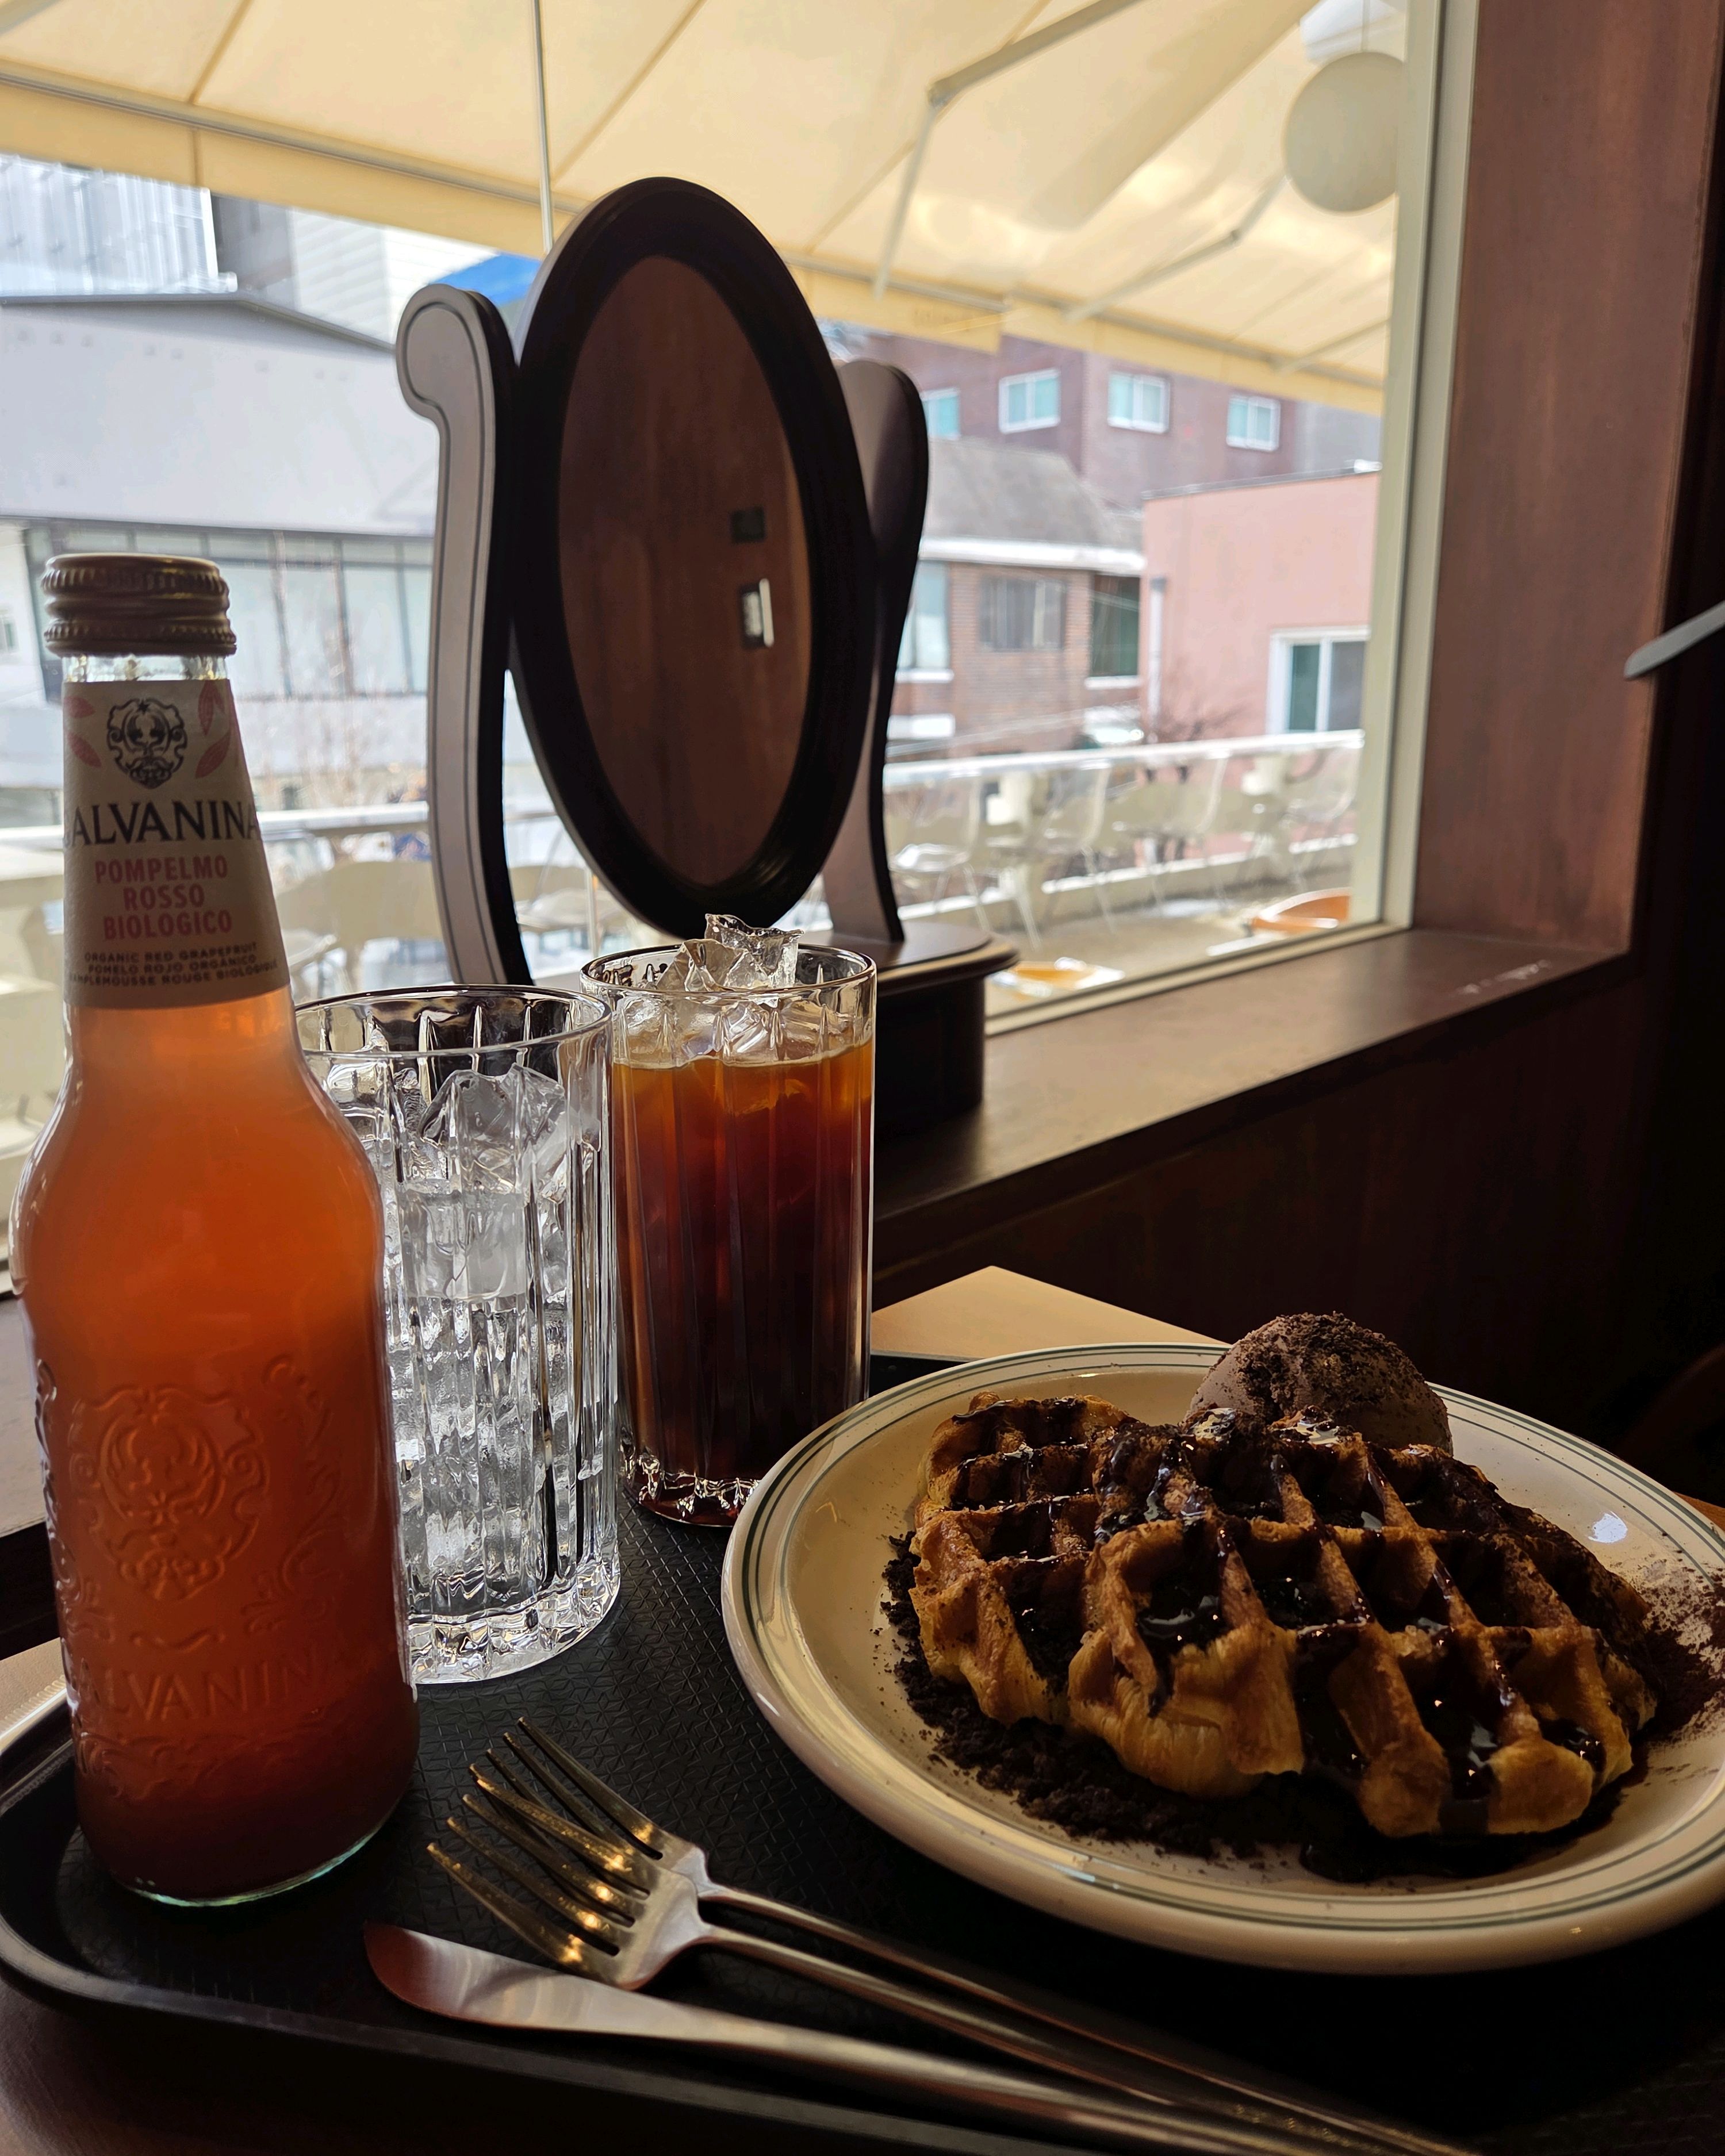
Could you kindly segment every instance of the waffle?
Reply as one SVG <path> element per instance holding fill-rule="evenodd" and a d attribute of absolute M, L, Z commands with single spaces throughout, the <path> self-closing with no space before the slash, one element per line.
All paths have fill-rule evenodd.
<path fill-rule="evenodd" d="M 1377 1446 L 1309 1412 L 1269 1425 L 1214 1409 L 1178 1425 L 1147 1425 L 1096 1398 L 1011 1401 L 982 1394 L 935 1434 L 917 1513 L 913 1600 L 930 1670 L 968 1684 L 984 1712 L 1002 1722 L 1028 1717 L 1090 1731 L 1148 1781 L 1203 1799 L 1240 1795 L 1266 1774 L 1317 1773 L 1349 1789 L 1370 1825 L 1385 1835 L 1535 1832 L 1567 1825 L 1631 1764 L 1631 1740 L 1656 1705 L 1644 1675 L 1649 1614 L 1639 1597 L 1561 1529 L 1503 1499 L 1480 1472 L 1430 1448 Z"/>

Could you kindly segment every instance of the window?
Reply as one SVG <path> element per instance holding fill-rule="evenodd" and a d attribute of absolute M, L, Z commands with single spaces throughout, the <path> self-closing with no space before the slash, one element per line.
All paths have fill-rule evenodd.
<path fill-rule="evenodd" d="M 1110 426 L 1158 433 L 1166 431 L 1168 424 L 1169 384 L 1163 377 L 1115 371 L 1110 374 L 1108 393 L 1108 420 Z"/>
<path fill-rule="evenodd" d="M 1001 652 L 1059 649 L 1065 642 L 1065 584 L 1056 579 L 984 574 L 981 581 L 978 639 L 983 649 Z"/>
<path fill-rule="evenodd" d="M 887 725 L 887 743 L 941 742 L 952 739 L 956 731 L 956 718 L 952 713 L 890 716 Z"/>
<path fill-rule="evenodd" d="M 1139 668 L 1140 581 L 1136 578 L 1096 573 L 1091 579 L 1091 626 L 1089 677 L 1092 680 L 1137 680 Z"/>
<path fill-rule="evenodd" d="M 214 560 L 227 582 L 236 649 L 227 664 L 237 699 L 246 701 L 355 700 L 424 693 L 429 643 L 431 546 L 429 541 L 323 536 L 162 527 L 56 525 L 29 527 L 27 536 L 33 585 L 53 553 L 85 551 L 141 551 L 194 555 Z M 59 695 L 59 670 L 50 660 L 49 694 Z"/>
<path fill-rule="evenodd" d="M 923 392 L 922 397 L 928 434 L 931 439 L 957 439 L 960 434 L 960 393 L 954 388 Z"/>
<path fill-rule="evenodd" d="M 1022 431 L 1056 425 L 1060 417 L 1060 377 L 1058 370 L 1050 370 L 1005 377 L 999 384 L 999 428 L 1002 432 Z"/>
<path fill-rule="evenodd" d="M 947 565 L 940 562 L 919 563 L 901 639 L 896 669 L 901 675 L 932 675 L 950 679 L 951 665 L 948 618 L 948 575 Z"/>
<path fill-rule="evenodd" d="M 228 585 L 230 619 L 237 647 L 228 664 L 235 697 L 241 701 L 281 698 L 288 693 L 276 575 L 266 536 L 252 547 L 231 541 L 218 544 L 214 557 Z"/>
<path fill-rule="evenodd" d="M 1279 446 L 1281 406 L 1277 400 L 1258 397 L 1236 395 L 1230 398 L 1225 440 L 1229 446 L 1267 451 L 1274 450 Z"/>
<path fill-rule="evenodd" d="M 404 694 L 411 685 L 407 618 L 398 548 L 393 541 L 343 540 L 341 552 L 343 597 L 353 690 L 360 696 Z"/>
<path fill-rule="evenodd" d="M 201 531 L 176 527 L 136 527 L 131 533 L 131 545 L 136 550 L 146 553 L 202 556 L 204 552 L 204 534 Z"/>
<path fill-rule="evenodd" d="M 344 695 L 347 688 L 341 589 L 332 542 L 295 539 L 284 542 L 281 576 L 290 695 L 299 699 L 337 698 Z"/>
<path fill-rule="evenodd" d="M 1310 732 L 1346 731 L 1359 727 L 1367 636 L 1364 629 L 1280 635 L 1273 640 L 1268 721 L 1270 732 Z"/>
<path fill-rule="evenodd" d="M 18 647 L 18 632 L 15 619 L 10 609 L 0 607 L 0 654 L 14 654 Z"/>
<path fill-rule="evenodd" d="M 892 363 L 911 353 L 936 467 L 896 670 L 917 685 L 896 697 L 895 779 L 911 794 L 960 766 L 991 806 L 969 870 L 902 876 L 899 901 L 918 926 L 951 915 L 1030 940 L 1046 929 L 1061 981 L 1209 966 L 1253 911 L 1283 896 L 1296 806 L 1266 805 L 1250 746 L 1270 728 L 1340 733 L 1332 762 L 1354 755 L 1363 650 L 1374 589 L 1400 611 L 1409 389 L 1389 362 L 1446 350 L 1422 248 L 1430 175 L 1414 174 L 1394 261 L 1394 202 L 1363 219 L 1288 211 L 1254 223 L 1250 247 L 1209 254 L 1203 276 L 1130 280 L 1224 241 L 1252 199 L 1241 172 L 1277 170 L 1289 106 L 1307 69 L 1286 25 L 1276 67 L 1247 67 L 1200 0 L 1125 12 L 1108 30 L 1121 64 L 1085 79 L 1089 120 L 1098 141 L 1129 133 L 1144 83 L 1172 85 L 1170 112 L 1191 114 L 1111 192 L 1075 180 L 1058 126 L 1005 133 L 999 100 L 960 100 L 914 182 L 901 234 L 861 248 L 841 216 L 845 186 L 808 211 L 809 287 L 834 359 Z M 61 670 L 40 651 L 35 531 L 49 549 L 190 546 L 228 577 L 260 808 L 315 822 L 301 837 L 271 840 L 273 865 L 319 877 L 349 855 L 424 862 L 409 812 L 425 782 L 423 698 L 433 624 L 429 538 L 437 493 L 435 444 L 403 402 L 392 353 L 327 326 L 329 319 L 389 326 L 427 268 L 400 235 L 347 226 L 340 263 L 331 199 L 314 216 L 0 160 L 0 270 L 8 292 L 54 299 L 9 311 L 0 373 L 11 407 L 32 412 L 48 474 L 66 470 L 64 520 L 0 517 L 0 606 L 11 605 L 23 660 L 0 664 L 14 696 L 49 703 Z M 567 867 L 567 838 L 552 811 L 516 706 L 507 706 L 503 779 L 510 860 L 533 870 L 528 956 L 550 971 L 578 964 L 592 923 L 585 886 L 541 875 L 554 846 Z M 788 64 L 774 10 L 745 11 L 720 33 L 761 109 L 725 112 L 697 144 L 687 177 L 771 208 L 774 131 Z M 1374 738 L 1366 791 L 1345 818 L 1299 824 L 1299 870 L 1313 888 L 1351 882 L 1363 865 L 1353 918 L 1380 918 L 1383 773 L 1394 742 Z M 1370 44 L 1406 59 L 1411 96 L 1429 100 L 1441 18 L 1472 11 L 1374 8 Z M 1 732 L 0 793 L 52 784 L 59 744 L 35 712 Z M 169 375 L 167 316 L 139 306 L 151 294 L 195 292 L 208 395 Z M 831 134 L 847 74 L 865 64 L 845 18 L 839 66 L 798 79 L 805 124 Z M 1213 802 L 1177 752 L 1237 742 Z M 866 114 L 857 171 L 887 169 L 896 121 Z M 331 932 L 316 890 L 296 886 L 293 930 L 310 949 Z M 989 984 L 990 1009 L 1010 1023 L 1035 1015 L 1021 989 Z M 341 955 L 311 969 L 305 991 L 361 985 Z M 1065 62 L 1030 64 L 1011 78 L 1015 97 L 1051 85 Z M 257 442 L 298 445 L 290 498 Z M 1371 573 L 1372 513 L 1383 459 L 1383 501 L 1395 506 Z M 128 398 L 144 344 L 163 396 Z M 1384 672 L 1387 706 L 1365 716 L 1387 735 L 1391 671 L 1417 684 L 1417 659 Z M 1347 474 L 1325 484 L 1268 488 L 1285 472 Z M 95 192 L 111 193 L 126 216 L 88 222 Z M 853 274 L 861 262 L 891 303 L 876 306 Z"/>
<path fill-rule="evenodd" d="M 430 547 L 429 542 L 403 542 L 403 586 L 408 639 L 411 689 L 417 694 L 423 694 L 427 688 L 431 589 Z"/>

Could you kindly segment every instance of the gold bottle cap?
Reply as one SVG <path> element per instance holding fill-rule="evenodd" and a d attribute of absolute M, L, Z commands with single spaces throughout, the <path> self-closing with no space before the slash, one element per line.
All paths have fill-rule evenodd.
<path fill-rule="evenodd" d="M 228 617 L 228 588 L 216 565 L 206 560 L 130 552 L 63 554 L 50 560 L 42 578 L 48 620 L 43 643 L 54 655 L 182 654 L 227 656 L 237 645 Z"/>

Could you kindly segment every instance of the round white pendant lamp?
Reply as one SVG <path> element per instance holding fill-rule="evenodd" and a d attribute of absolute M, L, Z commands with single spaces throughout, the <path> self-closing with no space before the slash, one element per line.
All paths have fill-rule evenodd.
<path fill-rule="evenodd" d="M 1404 63 L 1388 54 L 1360 51 L 1343 56 L 1323 66 L 1303 87 L 1290 108 L 1283 148 L 1288 176 L 1296 191 L 1316 207 L 1331 213 L 1347 214 L 1370 208 L 1394 193 L 1397 182 L 1399 127 L 1404 94 Z"/>

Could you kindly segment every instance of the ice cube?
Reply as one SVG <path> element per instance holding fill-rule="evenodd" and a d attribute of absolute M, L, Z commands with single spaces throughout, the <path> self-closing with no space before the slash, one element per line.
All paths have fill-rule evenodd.
<path fill-rule="evenodd" d="M 681 989 L 694 993 L 710 991 L 721 985 L 737 957 L 737 947 L 713 939 L 696 938 L 681 942 L 659 975 L 655 985 L 660 988 Z"/>
<path fill-rule="evenodd" d="M 473 1070 L 458 1070 L 445 1081 L 419 1136 L 416 1154 L 431 1154 L 443 1162 L 443 1176 L 465 1190 L 511 1191 L 520 1188 L 522 1178 L 519 1144 L 519 1091 L 513 1081 L 518 1072 L 501 1079 Z"/>
<path fill-rule="evenodd" d="M 507 1081 L 516 1092 L 519 1145 L 531 1168 L 534 1188 L 542 1198 L 555 1198 L 567 1187 L 572 1132 L 568 1098 L 561 1081 L 523 1065 L 511 1070 Z"/>
<path fill-rule="evenodd" d="M 848 1045 L 850 1029 L 827 1002 L 814 993 L 779 999 L 776 1045 L 782 1060 L 799 1061 L 831 1054 Z"/>
<path fill-rule="evenodd" d="M 778 1014 L 774 998 L 750 999 L 740 998 L 728 1003 L 719 1016 L 718 1045 L 721 1054 L 730 1062 L 768 1062 L 778 1060 Z"/>
<path fill-rule="evenodd" d="M 829 1007 L 814 993 L 740 1000 L 725 1010 L 721 1021 L 722 1050 L 728 1061 L 799 1063 L 833 1053 L 847 1043 Z"/>
<path fill-rule="evenodd" d="M 410 1297 L 480 1303 L 501 1296 L 524 1296 L 529 1286 L 526 1200 L 514 1192 L 460 1189 L 423 1185 L 403 1188 L 398 1194 L 403 1276 Z"/>
<path fill-rule="evenodd" d="M 756 929 L 737 916 L 708 915 L 706 922 L 707 939 L 739 954 L 719 978 L 726 987 L 734 989 L 788 987 L 795 984 L 799 934 L 798 930 Z"/>
<path fill-rule="evenodd" d="M 662 993 L 657 991 L 624 996 L 613 1008 L 612 1053 L 619 1064 L 640 1067 L 667 1067 L 711 1051 L 716 1022 L 716 998 L 696 994 Z"/>

